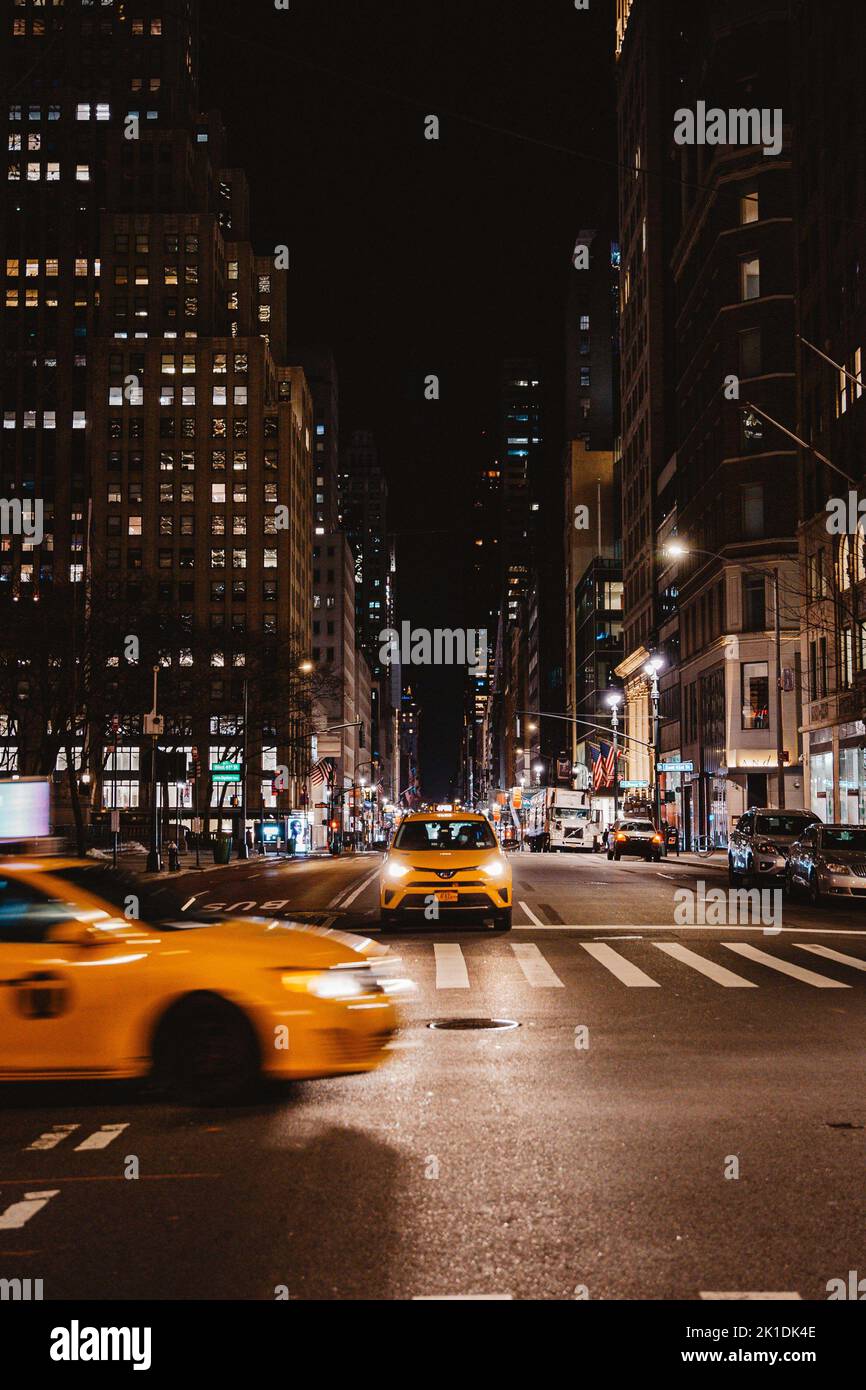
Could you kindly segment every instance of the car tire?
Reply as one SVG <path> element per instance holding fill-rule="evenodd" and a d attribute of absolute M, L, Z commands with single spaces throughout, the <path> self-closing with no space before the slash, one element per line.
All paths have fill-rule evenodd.
<path fill-rule="evenodd" d="M 261 1057 L 258 1041 L 251 1022 L 241 1010 L 216 994 L 202 993 L 188 996 L 172 1006 L 158 1027 L 153 1046 L 154 1073 L 158 1083 L 174 1099 L 193 1105 L 228 1105 L 250 1094 L 261 1077 Z"/>
<path fill-rule="evenodd" d="M 789 899 L 793 900 L 797 894 L 796 886 L 794 882 L 792 873 L 790 867 L 787 866 L 783 884 L 783 895 Z"/>
<path fill-rule="evenodd" d="M 613 852 L 613 857 L 616 862 L 619 862 L 621 858 L 621 851 L 617 849 Z"/>
<path fill-rule="evenodd" d="M 729 854 L 728 859 L 728 881 L 730 886 L 734 887 L 738 885 L 740 881 L 740 876 L 734 868 L 731 856 Z"/>
<path fill-rule="evenodd" d="M 808 889 L 808 895 L 811 906 L 816 907 L 821 907 L 826 903 L 825 895 L 821 892 L 818 881 L 817 876 L 814 872 L 810 875 Z"/>
<path fill-rule="evenodd" d="M 750 889 L 755 885 L 755 876 L 753 862 L 750 856 L 746 863 L 746 866 L 741 877 L 741 881 L 745 888 Z"/>
<path fill-rule="evenodd" d="M 608 861 L 609 861 L 613 860 L 614 855 L 612 850 L 609 850 L 605 853 L 607 853 L 607 857 Z"/>
<path fill-rule="evenodd" d="M 508 909 L 497 913 L 494 919 L 494 931 L 501 932 L 511 931 L 512 927 L 512 909 Z"/>

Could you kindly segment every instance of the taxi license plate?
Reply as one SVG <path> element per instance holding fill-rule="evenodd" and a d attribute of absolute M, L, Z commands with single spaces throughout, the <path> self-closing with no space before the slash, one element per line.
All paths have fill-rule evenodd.
<path fill-rule="evenodd" d="M 444 891 L 436 891 L 436 900 L 439 902 L 457 902 L 459 898 L 459 895 L 457 891 L 452 890 Z"/>

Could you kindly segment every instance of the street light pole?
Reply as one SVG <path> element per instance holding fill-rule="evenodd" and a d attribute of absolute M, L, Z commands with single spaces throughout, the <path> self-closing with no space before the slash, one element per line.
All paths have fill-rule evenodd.
<path fill-rule="evenodd" d="M 774 567 L 773 574 L 775 654 L 776 672 L 776 743 L 778 782 L 778 809 L 785 809 L 786 803 L 785 780 L 783 715 L 780 617 L 779 576 L 778 567 Z"/>
<path fill-rule="evenodd" d="M 658 665 L 653 661 L 651 669 L 652 729 L 652 752 L 653 766 L 652 770 L 656 827 L 660 826 L 660 792 L 658 778 L 658 767 L 660 759 L 659 736 L 660 732 L 659 707 Z"/>
<path fill-rule="evenodd" d="M 159 837 L 158 778 L 158 769 L 157 746 L 159 734 L 157 711 L 159 666 L 153 666 L 153 707 L 150 717 L 151 755 L 151 804 L 150 845 L 146 863 L 146 872 L 159 872 L 161 868 Z"/>
<path fill-rule="evenodd" d="M 611 725 L 613 741 L 614 766 L 613 777 L 613 820 L 616 821 L 618 817 L 618 747 L 619 719 L 618 712 L 619 700 L 612 697 L 609 702 L 611 706 Z"/>
<path fill-rule="evenodd" d="M 240 840 L 238 859 L 249 859 L 249 852 L 246 836 L 247 806 L 248 736 L 248 677 L 245 676 L 243 686 L 243 742 L 242 746 Z"/>

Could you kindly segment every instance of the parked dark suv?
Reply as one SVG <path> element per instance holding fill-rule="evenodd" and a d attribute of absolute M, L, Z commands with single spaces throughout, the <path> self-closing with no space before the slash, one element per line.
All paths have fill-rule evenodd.
<path fill-rule="evenodd" d="M 765 878 L 785 878 L 789 847 L 799 839 L 808 826 L 820 820 L 814 813 L 803 810 L 786 811 L 777 809 L 751 807 L 741 818 L 729 837 L 728 858 L 729 882 L 733 884 Z"/>

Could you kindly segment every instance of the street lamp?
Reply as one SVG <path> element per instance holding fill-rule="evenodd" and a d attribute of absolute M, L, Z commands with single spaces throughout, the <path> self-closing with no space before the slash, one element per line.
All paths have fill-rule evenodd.
<path fill-rule="evenodd" d="M 660 826 L 660 794 L 658 780 L 658 766 L 660 759 L 659 736 L 659 696 L 658 675 L 664 664 L 663 660 L 658 657 L 653 657 L 645 664 L 644 671 L 651 682 L 652 716 L 652 743 L 654 799 L 656 826 Z"/>
<path fill-rule="evenodd" d="M 776 696 L 775 705 L 776 727 L 776 747 L 778 790 L 777 796 L 779 809 L 784 810 L 786 806 L 783 712 L 782 692 L 783 684 L 781 657 L 780 603 L 779 594 L 779 568 L 775 565 L 771 571 L 759 566 L 753 566 L 743 563 L 741 568 L 752 573 L 771 577 L 773 585 L 774 625 L 774 645 L 776 672 Z M 683 558 L 692 553 L 705 555 L 725 562 L 727 558 L 719 552 L 701 549 L 680 540 L 672 540 L 663 548 L 671 558 Z"/>
<path fill-rule="evenodd" d="M 619 708 L 623 698 L 619 691 L 614 691 L 608 694 L 606 701 L 611 710 L 611 725 L 613 740 L 614 769 L 613 776 L 613 821 L 617 821 L 618 811 L 618 743 L 619 721 Z"/>

